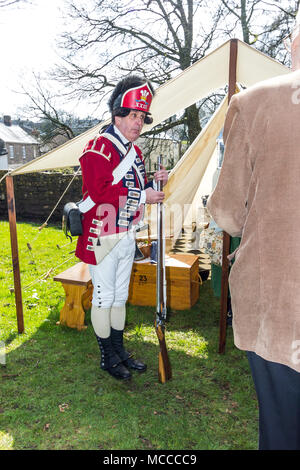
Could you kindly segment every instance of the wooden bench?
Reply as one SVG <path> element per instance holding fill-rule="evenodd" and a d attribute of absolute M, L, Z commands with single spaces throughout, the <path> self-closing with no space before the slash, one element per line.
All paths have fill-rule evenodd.
<path fill-rule="evenodd" d="M 88 265 L 82 262 L 80 262 L 54 277 L 54 281 L 61 282 L 66 294 L 64 305 L 60 312 L 60 320 L 56 323 L 80 330 L 86 329 L 84 321 L 85 317 L 85 313 L 91 306 L 93 291 L 93 287 L 89 270 Z M 198 256 L 187 254 L 174 254 L 169 257 L 174 261 L 171 266 L 166 265 L 167 289 L 167 305 L 171 308 L 181 310 L 191 308 L 197 301 L 199 297 L 199 267 Z M 130 281 L 128 302 L 134 305 L 152 306 L 156 306 L 156 265 L 146 262 L 134 262 Z"/>
<path fill-rule="evenodd" d="M 60 312 L 60 320 L 56 323 L 80 330 L 87 328 L 84 322 L 85 317 L 85 313 L 91 306 L 93 291 L 93 287 L 89 270 L 88 265 L 82 262 L 80 262 L 54 277 L 54 281 L 61 282 L 65 292 L 65 303 Z"/>

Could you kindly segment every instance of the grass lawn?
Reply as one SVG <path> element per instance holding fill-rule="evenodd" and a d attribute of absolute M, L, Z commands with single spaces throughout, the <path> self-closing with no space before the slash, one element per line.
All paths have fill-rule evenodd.
<path fill-rule="evenodd" d="M 0 450 L 50 449 L 81 450 L 170 450 L 257 449 L 258 411 L 256 397 L 245 354 L 233 347 L 232 328 L 228 327 L 226 351 L 224 355 L 218 354 L 219 316 L 219 303 L 213 296 L 209 280 L 201 285 L 199 302 L 190 310 L 169 312 L 166 337 L 174 378 L 165 384 L 159 384 L 157 376 L 159 347 L 154 327 L 154 308 L 128 306 L 125 340 L 126 347 L 147 363 L 148 369 L 145 374 L 135 375 L 129 383 L 120 383 L 99 368 L 99 350 L 93 332 L 88 311 L 86 316 L 87 330 L 80 331 L 56 325 L 65 294 L 60 283 L 53 282 L 52 277 L 76 262 L 74 255 L 75 243 L 69 244 L 58 227 L 49 227 L 39 232 L 36 224 L 18 223 L 18 235 L 23 295 L 25 334 L 18 335 L 17 328 L 14 295 L 10 290 L 13 286 L 13 277 L 8 223 L 1 220 L 0 273 L 0 341 L 5 342 L 6 364 L 0 364 Z"/>

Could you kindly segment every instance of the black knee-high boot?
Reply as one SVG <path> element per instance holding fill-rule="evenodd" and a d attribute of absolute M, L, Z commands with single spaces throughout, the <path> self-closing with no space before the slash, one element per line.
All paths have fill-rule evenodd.
<path fill-rule="evenodd" d="M 115 378 L 123 380 L 127 380 L 131 378 L 131 374 L 125 366 L 121 359 L 114 349 L 112 343 L 111 337 L 105 338 L 101 338 L 96 335 L 96 338 L 100 349 L 101 355 L 101 360 L 100 367 L 105 370 Z"/>
<path fill-rule="evenodd" d="M 123 340 L 123 334 L 124 330 L 116 330 L 113 328 L 111 328 L 111 339 L 113 348 L 122 361 L 126 368 L 135 370 L 139 372 L 144 372 L 147 368 L 146 364 L 132 358 L 132 354 L 124 349 Z"/>

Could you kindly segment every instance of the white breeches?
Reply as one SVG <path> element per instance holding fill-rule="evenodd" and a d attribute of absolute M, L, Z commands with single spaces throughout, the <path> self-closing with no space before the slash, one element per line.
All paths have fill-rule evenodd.
<path fill-rule="evenodd" d="M 135 239 L 133 233 L 128 233 L 98 265 L 89 265 L 89 268 L 94 289 L 93 294 L 92 305 L 99 308 L 119 307 L 124 306 L 127 300 L 131 273 L 135 252 Z"/>

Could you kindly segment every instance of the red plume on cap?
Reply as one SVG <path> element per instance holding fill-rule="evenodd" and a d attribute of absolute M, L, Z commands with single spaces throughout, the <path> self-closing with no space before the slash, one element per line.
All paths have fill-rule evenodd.
<path fill-rule="evenodd" d="M 151 91 L 147 83 L 143 84 L 143 85 L 127 90 L 122 97 L 121 103 L 121 107 L 133 109 L 145 112 L 145 113 L 149 112 L 149 111 L 153 96 Z"/>

